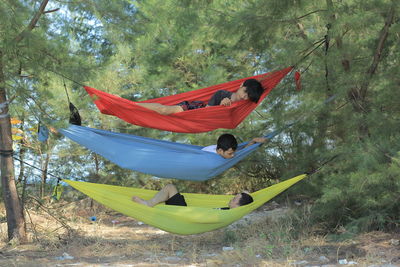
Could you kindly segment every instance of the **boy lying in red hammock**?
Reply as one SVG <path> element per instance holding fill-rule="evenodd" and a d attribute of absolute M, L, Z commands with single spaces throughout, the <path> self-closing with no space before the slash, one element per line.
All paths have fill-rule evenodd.
<path fill-rule="evenodd" d="M 198 133 L 211 131 L 219 128 L 232 129 L 236 128 L 257 106 L 270 92 L 292 69 L 292 66 L 284 69 L 224 83 L 215 85 L 208 87 L 182 93 L 141 101 L 133 101 L 126 99 L 86 86 L 85 89 L 92 98 L 101 113 L 115 116 L 132 124 L 144 127 L 175 132 L 188 133 Z M 208 108 L 202 108 L 207 106 L 215 106 Z M 243 99 L 247 99 L 251 101 L 245 100 L 239 101 Z M 189 112 L 181 112 L 187 110 Z"/>
<path fill-rule="evenodd" d="M 242 83 L 242 84 L 236 92 L 231 92 L 224 90 L 220 90 L 215 93 L 210 99 L 208 103 L 203 101 L 184 101 L 172 106 L 159 104 L 160 103 L 135 103 L 138 105 L 157 112 L 158 113 L 164 115 L 168 115 L 184 111 L 207 107 L 208 106 L 219 106 L 217 105 L 230 106 L 234 102 L 241 100 L 249 100 L 255 103 L 257 103 L 264 90 L 260 82 L 255 79 L 248 79 Z"/>

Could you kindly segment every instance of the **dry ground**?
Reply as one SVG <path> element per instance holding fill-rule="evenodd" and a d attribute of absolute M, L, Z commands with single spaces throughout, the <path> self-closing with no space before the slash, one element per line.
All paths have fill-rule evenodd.
<path fill-rule="evenodd" d="M 229 228 L 192 236 L 180 236 L 164 232 L 94 204 L 89 199 L 75 203 L 47 203 L 45 207 L 27 210 L 27 219 L 30 243 L 26 244 L 17 244 L 7 241 L 7 235 L 4 208 L 0 208 L 0 266 L 97 266 L 258 266 L 342 266 L 337 261 L 346 259 L 348 263 L 358 266 L 383 266 L 387 267 L 400 266 L 400 234 L 376 232 L 361 235 L 343 242 L 327 241 L 326 237 L 306 235 L 296 240 L 288 236 L 293 229 L 293 220 L 289 209 L 270 204 L 254 212 Z M 90 221 L 91 216 L 96 216 L 96 221 Z"/>

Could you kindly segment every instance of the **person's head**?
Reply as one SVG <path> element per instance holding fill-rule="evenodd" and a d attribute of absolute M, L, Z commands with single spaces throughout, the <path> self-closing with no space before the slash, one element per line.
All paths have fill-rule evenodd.
<path fill-rule="evenodd" d="M 247 193 L 243 192 L 238 194 L 233 198 L 231 199 L 228 205 L 229 205 L 229 208 L 235 208 L 241 206 L 243 206 L 249 204 L 253 202 L 253 200 L 252 196 Z"/>
<path fill-rule="evenodd" d="M 255 79 L 246 79 L 240 87 L 237 92 L 236 91 L 239 100 L 249 100 L 255 103 L 257 103 L 259 100 L 264 91 L 264 89 L 259 81 Z"/>
<path fill-rule="evenodd" d="M 218 154 L 224 158 L 228 159 L 234 157 L 238 144 L 236 138 L 231 134 L 223 134 L 218 138 L 217 142 L 217 146 L 216 150 L 217 154 Z"/>

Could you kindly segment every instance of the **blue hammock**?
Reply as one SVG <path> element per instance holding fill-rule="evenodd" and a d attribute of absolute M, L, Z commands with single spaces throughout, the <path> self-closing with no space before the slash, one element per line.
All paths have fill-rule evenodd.
<path fill-rule="evenodd" d="M 210 179 L 220 174 L 233 166 L 258 148 L 262 144 L 258 143 L 244 148 L 248 141 L 239 145 L 234 157 L 231 159 L 224 159 L 218 154 L 201 150 L 202 146 L 191 145 L 159 140 L 127 134 L 119 133 L 80 126 L 70 125 L 68 129 L 60 129 L 59 132 L 72 140 L 118 165 L 123 168 L 129 169 L 153 175 L 162 178 L 172 178 L 184 180 L 198 181 L 202 181 Z M 265 136 L 270 139 L 277 135 L 281 131 L 275 131 Z"/>

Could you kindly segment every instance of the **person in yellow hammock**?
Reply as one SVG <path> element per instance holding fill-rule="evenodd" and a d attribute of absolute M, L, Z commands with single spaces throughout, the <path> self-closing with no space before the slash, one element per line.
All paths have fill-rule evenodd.
<path fill-rule="evenodd" d="M 145 200 L 139 197 L 135 196 L 132 197 L 132 201 L 151 207 L 152 207 L 160 203 L 165 202 L 166 205 L 187 206 L 184 196 L 179 193 L 176 187 L 172 184 L 168 184 L 159 191 L 154 197 L 149 200 Z M 220 209 L 231 209 L 235 208 L 249 204 L 253 202 L 253 198 L 247 192 L 243 192 L 236 195 L 229 201 L 228 206 Z"/>
<path fill-rule="evenodd" d="M 230 106 L 234 102 L 241 100 L 249 100 L 255 103 L 257 103 L 260 97 L 263 93 L 264 89 L 259 81 L 255 79 L 248 79 L 242 83 L 242 84 L 236 92 L 232 92 L 224 90 L 220 90 L 215 93 L 210 99 L 208 103 L 201 101 L 184 101 L 175 105 L 170 106 L 157 103 L 135 103 L 138 105 L 157 112 L 158 113 L 164 115 L 168 115 L 188 110 L 203 108 L 207 106 L 219 106 L 217 105 Z"/>

